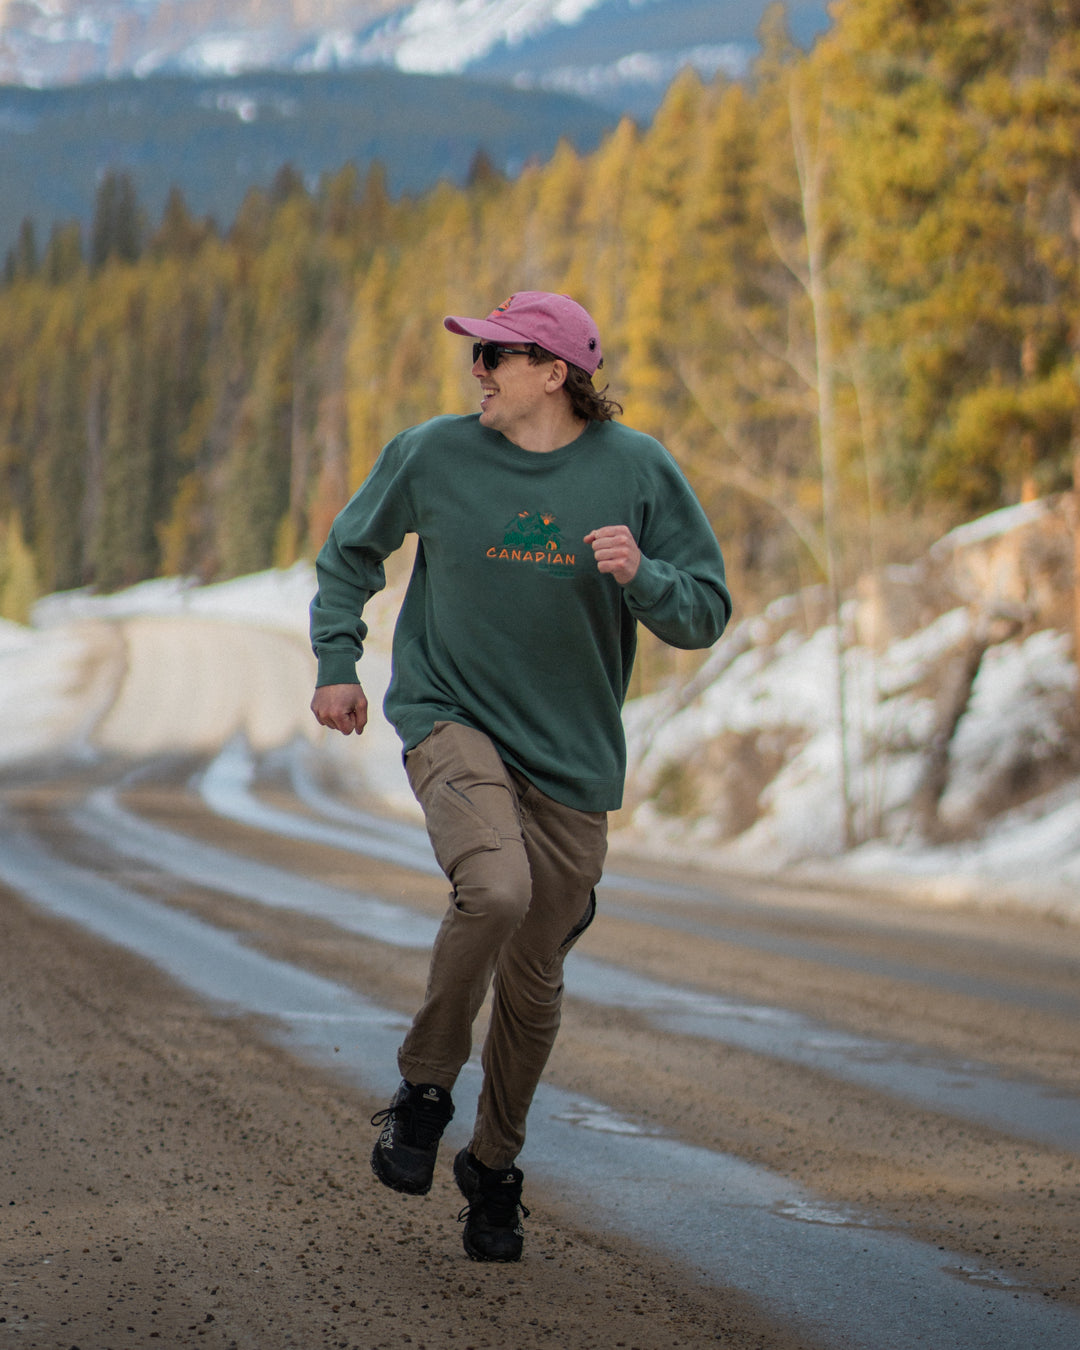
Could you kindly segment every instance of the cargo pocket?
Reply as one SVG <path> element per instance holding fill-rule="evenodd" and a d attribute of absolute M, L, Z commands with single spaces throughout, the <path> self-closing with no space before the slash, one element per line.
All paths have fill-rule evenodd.
<path fill-rule="evenodd" d="M 447 780 L 438 785 L 425 803 L 426 819 L 429 837 L 439 865 L 451 880 L 455 868 L 467 858 L 481 852 L 498 850 L 501 843 L 500 834 L 463 792 Z"/>

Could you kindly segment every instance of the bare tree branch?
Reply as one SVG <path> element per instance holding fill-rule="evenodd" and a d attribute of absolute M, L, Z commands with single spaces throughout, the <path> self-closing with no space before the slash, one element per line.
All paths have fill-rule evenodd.
<path fill-rule="evenodd" d="M 801 512 L 784 502 L 781 489 L 751 468 L 741 447 L 731 434 L 727 425 L 713 410 L 703 393 L 700 381 L 684 359 L 678 358 L 671 364 L 683 385 L 707 420 L 730 451 L 734 463 L 723 467 L 724 480 L 749 496 L 764 503 L 780 516 L 804 546 L 822 575 L 827 575 L 826 561 L 819 535 L 812 522 Z"/>

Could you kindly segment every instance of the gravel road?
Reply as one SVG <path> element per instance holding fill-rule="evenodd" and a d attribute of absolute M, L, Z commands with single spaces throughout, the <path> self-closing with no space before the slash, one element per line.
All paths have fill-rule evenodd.
<path fill-rule="evenodd" d="M 445 903 L 445 883 L 426 871 L 223 818 L 195 791 L 204 760 L 189 755 L 121 761 L 109 755 L 89 766 L 8 772 L 0 790 L 0 934 L 4 1063 L 0 1345 L 92 1350 L 157 1343 L 269 1350 L 290 1346 L 743 1347 L 1077 1345 L 1080 1328 L 1077 1156 L 1080 1152 L 1080 932 L 1030 916 L 924 910 L 879 897 L 777 887 L 613 856 L 597 922 L 574 954 L 594 980 L 573 984 L 547 1087 L 580 1113 L 542 1104 L 526 1153 L 527 1250 L 520 1267 L 487 1269 L 464 1258 L 447 1150 L 431 1196 L 414 1201 L 380 1189 L 367 1164 L 389 1046 L 420 997 L 427 960 L 422 941 L 375 940 L 348 918 L 348 902 L 376 902 L 434 925 Z M 225 981 L 210 998 L 168 972 L 170 955 L 106 941 L 94 930 L 113 894 L 219 934 L 269 970 L 298 970 L 383 1011 L 382 1030 L 342 1024 L 330 1056 L 304 1052 Z M 704 1169 L 697 1197 L 673 1176 L 656 1193 L 614 1153 L 591 1164 L 588 1110 L 648 1144 L 658 1173 L 677 1155 Z M 270 758 L 251 798 L 300 822 L 316 820 Z M 1001 1129 L 965 1107 L 964 1085 L 993 1083 L 1017 1122 Z M 1062 1140 L 1039 1139 L 1042 1099 L 1062 1105 Z M 622 1005 L 601 993 L 601 971 L 620 971 L 621 988 L 649 993 Z M 219 869 L 213 878 L 190 878 L 202 848 Z M 168 861 L 164 843 L 179 834 L 190 866 Z M 738 1027 L 765 1026 L 770 1040 L 757 1050 Z M 729 1160 L 714 1187 L 701 1160 Z M 937 1072 L 943 1106 L 918 1086 Z M 833 1045 L 825 1068 L 804 1049 Z M 893 1321 L 882 1328 L 870 1282 Z M 665 1010 L 659 989 L 689 996 Z M 836 1253 L 840 1238 L 854 1238 L 845 1266 Z M 140 851 L 124 821 L 146 828 Z M 106 793 L 115 815 L 88 809 Z M 754 1223 L 765 1247 L 746 1253 Z M 736 1199 L 733 1167 L 748 1168 Z"/>

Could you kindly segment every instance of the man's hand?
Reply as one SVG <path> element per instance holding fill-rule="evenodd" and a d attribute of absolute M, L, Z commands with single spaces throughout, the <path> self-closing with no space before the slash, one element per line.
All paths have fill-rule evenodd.
<path fill-rule="evenodd" d="M 602 526 L 584 537 L 584 542 L 592 547 L 599 571 L 603 573 L 610 573 L 620 585 L 626 586 L 636 575 L 642 556 L 633 535 L 626 525 Z"/>
<path fill-rule="evenodd" d="M 367 700 L 360 685 L 349 683 L 322 686 L 317 688 L 311 703 L 311 710 L 319 724 L 347 735 L 352 733 L 361 734 L 367 722 Z"/>

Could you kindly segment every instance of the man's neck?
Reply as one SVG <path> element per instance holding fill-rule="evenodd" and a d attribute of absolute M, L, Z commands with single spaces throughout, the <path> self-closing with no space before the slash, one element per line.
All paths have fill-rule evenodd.
<path fill-rule="evenodd" d="M 532 422 L 526 427 L 516 431 L 509 439 L 520 448 L 535 453 L 549 453 L 571 443 L 581 435 L 588 425 L 587 420 L 577 417 L 568 409 L 552 418 Z"/>

